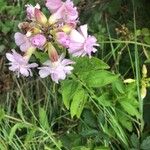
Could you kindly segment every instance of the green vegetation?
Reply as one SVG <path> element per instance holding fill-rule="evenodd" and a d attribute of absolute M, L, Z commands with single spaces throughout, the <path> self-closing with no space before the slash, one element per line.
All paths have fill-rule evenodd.
<path fill-rule="evenodd" d="M 90 59 L 86 57 L 74 58 L 76 62 L 73 73 L 65 80 L 58 85 L 51 81 L 50 78 L 42 79 L 36 75 L 36 70 L 33 77 L 25 78 L 17 78 L 12 72 L 8 71 L 8 62 L 5 57 L 5 53 L 10 51 L 11 48 L 16 48 L 13 36 L 17 30 L 17 26 L 25 17 L 25 4 L 30 3 L 34 4 L 38 2 L 39 4 L 44 5 L 44 1 L 34 0 L 7 1 L 0 0 L 0 69 L 1 73 L 0 78 L 0 150 L 150 150 L 150 99 L 149 91 L 150 81 L 149 73 L 150 53 L 150 2 L 146 0 L 74 0 L 79 10 L 82 24 L 88 24 L 90 32 L 95 35 L 100 45 L 96 54 Z M 40 60 L 42 56 L 36 56 Z"/>

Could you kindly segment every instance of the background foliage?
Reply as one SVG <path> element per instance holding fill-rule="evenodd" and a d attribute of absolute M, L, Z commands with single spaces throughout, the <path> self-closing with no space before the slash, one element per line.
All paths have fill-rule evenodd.
<path fill-rule="evenodd" d="M 147 0 L 93 0 L 74 0 L 78 7 L 81 19 L 79 24 L 83 24 L 88 23 L 89 27 L 89 31 L 97 37 L 100 47 L 94 57 L 89 60 L 88 58 L 75 58 L 77 63 L 75 65 L 73 74 L 59 85 L 54 84 L 48 79 L 39 79 L 36 75 L 32 78 L 18 78 L 8 71 L 7 62 L 5 58 L 5 53 L 15 46 L 13 36 L 17 30 L 17 26 L 25 17 L 25 8 L 24 6 L 27 2 L 33 4 L 38 3 L 44 6 L 44 1 L 32 0 L 28 1 L 24 0 L 16 1 L 8 0 L 10 1 L 0 0 L 0 72 L 1 70 L 0 80 L 0 149 L 5 150 L 42 150 L 60 149 L 69 150 L 124 150 L 130 149 L 135 150 L 146 150 L 150 149 L 150 139 L 149 100 L 150 96 L 148 86 L 147 89 L 147 95 L 143 102 L 140 96 L 141 83 L 143 79 L 142 74 L 142 65 L 145 63 L 148 69 L 148 74 L 146 78 L 149 80 L 150 44 L 150 10 L 150 2 Z M 136 82 L 124 85 L 123 80 L 129 78 L 136 79 Z"/>

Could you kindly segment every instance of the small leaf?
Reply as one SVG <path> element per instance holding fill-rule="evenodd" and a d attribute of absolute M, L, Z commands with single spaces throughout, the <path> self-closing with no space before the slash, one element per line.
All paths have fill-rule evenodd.
<path fill-rule="evenodd" d="M 145 36 L 144 39 L 144 41 L 148 44 L 150 44 L 150 36 Z"/>
<path fill-rule="evenodd" d="M 87 96 L 84 89 L 82 88 L 78 88 L 78 89 L 75 93 L 73 98 L 73 102 L 72 100 L 70 110 L 72 119 L 75 115 L 79 118 L 80 118 L 80 116 L 84 107 L 85 102 L 86 104 Z"/>
<path fill-rule="evenodd" d="M 3 108 L 0 108 L 0 123 L 5 117 L 5 112 Z"/>
<path fill-rule="evenodd" d="M 141 31 L 144 36 L 149 36 L 150 34 L 150 32 L 148 28 L 142 28 L 142 30 Z"/>
<path fill-rule="evenodd" d="M 34 53 L 34 54 L 37 59 L 39 59 L 40 62 L 43 63 L 49 59 L 48 54 L 46 53 L 41 52 L 37 51 Z"/>
<path fill-rule="evenodd" d="M 141 145 L 141 149 L 144 150 L 149 150 L 150 148 L 150 136 L 146 137 L 145 141 L 144 139 Z"/>
<path fill-rule="evenodd" d="M 136 116 L 138 119 L 140 117 L 140 113 L 138 111 L 136 107 L 127 101 L 123 100 L 124 101 L 120 101 L 120 103 L 123 108 L 126 112 L 132 116 Z"/>
<path fill-rule="evenodd" d="M 82 116 L 83 116 L 83 120 L 87 125 L 88 126 L 93 127 L 91 128 L 96 128 L 97 126 L 96 116 L 95 116 L 91 110 L 87 109 L 85 109 Z"/>
<path fill-rule="evenodd" d="M 18 123 L 16 124 L 12 127 L 10 131 L 9 135 L 8 139 L 9 137 L 9 142 L 12 142 L 12 140 L 14 136 L 16 133 L 17 129 L 22 129 L 23 128 L 30 127 L 23 123 Z"/>
<path fill-rule="evenodd" d="M 44 108 L 40 107 L 39 108 L 39 119 L 40 123 L 43 128 L 48 130 L 49 128 L 48 118 L 46 112 Z"/>
<path fill-rule="evenodd" d="M 18 101 L 17 108 L 17 112 L 20 116 L 23 121 L 25 121 L 23 113 L 22 106 L 23 105 L 22 102 L 23 98 L 22 95 L 21 95 Z"/>
<path fill-rule="evenodd" d="M 141 34 L 141 30 L 136 30 L 135 32 L 136 36 L 140 36 Z"/>
<path fill-rule="evenodd" d="M 125 92 L 125 88 L 123 82 L 119 79 L 114 82 L 112 84 L 113 91 L 116 91 L 117 93 L 117 91 L 122 94 L 126 93 Z"/>
<path fill-rule="evenodd" d="M 133 133 L 131 137 L 131 141 L 133 146 L 135 147 L 133 148 L 139 148 L 139 140 L 136 134 Z"/>

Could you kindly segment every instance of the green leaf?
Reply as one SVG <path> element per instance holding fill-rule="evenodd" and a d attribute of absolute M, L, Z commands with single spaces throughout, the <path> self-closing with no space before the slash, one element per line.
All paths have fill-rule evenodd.
<path fill-rule="evenodd" d="M 112 106 L 111 99 L 110 97 L 109 99 L 109 94 L 108 93 L 104 93 L 99 97 L 97 99 L 99 104 L 103 106 L 104 106 L 108 107 L 106 106 Z"/>
<path fill-rule="evenodd" d="M 126 112 L 132 116 L 136 116 L 138 119 L 140 117 L 140 113 L 138 111 L 136 107 L 127 101 L 123 100 L 124 101 L 120 101 L 120 103 L 123 108 Z"/>
<path fill-rule="evenodd" d="M 3 108 L 0 108 L 0 123 L 5 117 L 5 112 Z"/>
<path fill-rule="evenodd" d="M 8 150 L 6 142 L 4 142 L 1 138 L 0 140 L 0 150 Z"/>
<path fill-rule="evenodd" d="M 117 114 L 119 122 L 120 122 L 122 126 L 126 128 L 127 130 L 131 132 L 133 129 L 132 122 L 126 115 L 122 115 L 124 114 L 118 112 Z"/>
<path fill-rule="evenodd" d="M 47 130 L 49 129 L 49 126 L 47 114 L 45 109 L 41 107 L 39 107 L 39 120 L 42 127 Z"/>
<path fill-rule="evenodd" d="M 23 98 L 22 95 L 21 95 L 18 101 L 17 108 L 17 112 L 20 116 L 23 121 L 25 121 L 23 113 L 22 106 L 23 105 L 22 102 Z"/>
<path fill-rule="evenodd" d="M 81 57 L 79 58 L 74 58 L 76 63 L 74 66 L 74 72 L 78 74 L 82 73 L 81 74 L 83 73 L 81 72 L 87 72 L 93 70 L 108 69 L 109 67 L 108 65 L 101 60 L 95 57 L 90 58 L 88 57 Z"/>
<path fill-rule="evenodd" d="M 43 63 L 49 59 L 48 54 L 46 53 L 41 52 L 37 51 L 34 53 L 34 54 L 37 59 L 39 59 L 40 62 Z"/>
<path fill-rule="evenodd" d="M 148 44 L 150 44 L 150 36 L 145 36 L 144 39 L 144 41 Z"/>
<path fill-rule="evenodd" d="M 136 36 L 140 36 L 141 34 L 141 30 L 136 30 L 135 32 Z"/>
<path fill-rule="evenodd" d="M 142 30 L 141 31 L 144 36 L 149 36 L 150 34 L 150 32 L 148 28 L 142 28 Z"/>
<path fill-rule="evenodd" d="M 136 134 L 133 133 L 131 137 L 131 141 L 133 146 L 135 147 L 133 148 L 139 148 L 139 140 Z"/>
<path fill-rule="evenodd" d="M 9 142 L 12 142 L 12 140 L 14 136 L 16 133 L 17 129 L 27 128 L 30 127 L 23 123 L 16 123 L 11 129 L 9 135 L 8 139 L 9 137 Z"/>
<path fill-rule="evenodd" d="M 119 79 L 117 80 L 116 81 L 112 83 L 112 87 L 114 92 L 120 92 L 118 93 L 124 94 L 125 92 L 125 88 L 123 82 Z"/>
<path fill-rule="evenodd" d="M 85 104 L 87 100 L 87 96 L 85 90 L 82 88 L 78 88 L 78 89 L 75 93 L 73 99 L 71 103 L 71 105 L 70 110 L 72 119 L 75 115 L 79 118 L 80 118 L 80 116 L 84 107 Z"/>
<path fill-rule="evenodd" d="M 150 136 L 149 136 L 144 140 L 143 141 L 141 145 L 141 149 L 144 150 L 149 150 L 150 148 Z"/>
<path fill-rule="evenodd" d="M 91 128 L 96 128 L 97 126 L 96 116 L 95 116 L 91 110 L 87 109 L 85 109 L 82 115 L 83 120 L 87 125 L 88 126 L 93 127 Z"/>
<path fill-rule="evenodd" d="M 29 147 L 29 143 L 33 140 L 37 130 L 38 129 L 34 128 L 32 129 L 27 131 L 26 138 L 25 136 L 24 144 L 26 147 L 26 149 L 28 145 Z"/>
<path fill-rule="evenodd" d="M 77 89 L 79 85 L 78 82 L 77 82 L 73 80 L 66 80 L 62 81 L 61 87 L 62 93 L 63 102 L 67 109 L 69 109 L 70 105 L 70 103 L 73 97 L 75 92 Z"/>
<path fill-rule="evenodd" d="M 86 73 L 82 73 L 81 79 L 83 79 L 86 84 L 90 87 L 96 87 L 94 88 L 98 87 L 101 87 L 109 84 L 117 80 L 115 79 L 118 79 L 118 76 L 111 73 L 111 72 L 104 70 L 96 70 L 98 71 L 93 71 Z"/>

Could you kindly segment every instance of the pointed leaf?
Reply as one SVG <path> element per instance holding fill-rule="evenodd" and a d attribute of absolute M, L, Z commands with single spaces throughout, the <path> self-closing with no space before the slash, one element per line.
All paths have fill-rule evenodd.
<path fill-rule="evenodd" d="M 23 99 L 22 95 L 21 95 L 18 101 L 17 108 L 17 112 L 20 116 L 23 121 L 25 121 L 23 113 L 23 109 L 22 111 L 23 107 L 22 109 L 23 101 L 22 103 Z"/>
<path fill-rule="evenodd" d="M 73 99 L 73 101 L 72 101 L 70 109 L 72 119 L 75 115 L 79 118 L 80 118 L 80 116 L 84 107 L 84 103 L 85 104 L 87 100 L 87 96 L 84 89 L 83 88 L 79 88 L 75 93 Z"/>
<path fill-rule="evenodd" d="M 49 128 L 49 126 L 47 114 L 45 109 L 41 107 L 39 107 L 39 119 L 40 123 L 43 128 L 48 130 Z"/>
<path fill-rule="evenodd" d="M 86 73 L 87 74 L 82 73 L 81 79 L 83 79 L 85 83 L 88 83 L 86 84 L 90 87 L 96 87 L 94 88 L 99 87 L 101 87 L 109 84 L 116 81 L 118 78 L 118 76 L 111 73 L 111 72 L 104 70 L 96 70 L 98 71 L 93 71 Z"/>
<path fill-rule="evenodd" d="M 61 86 L 62 92 L 62 96 L 64 104 L 65 105 L 68 110 L 70 106 L 70 103 L 74 95 L 74 94 L 76 91 L 79 85 L 78 82 L 77 82 L 73 80 L 67 80 L 63 81 Z"/>

